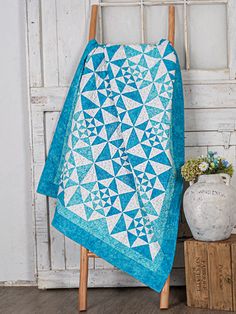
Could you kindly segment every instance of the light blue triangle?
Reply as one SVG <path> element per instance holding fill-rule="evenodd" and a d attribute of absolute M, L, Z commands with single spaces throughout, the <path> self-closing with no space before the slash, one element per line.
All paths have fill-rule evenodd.
<path fill-rule="evenodd" d="M 81 193 L 80 187 L 77 188 L 77 189 L 70 199 L 67 205 L 68 206 L 72 206 L 76 204 L 82 204 L 84 202 L 82 198 Z"/>
<path fill-rule="evenodd" d="M 159 108 L 146 105 L 146 107 L 145 105 L 149 118 L 151 118 L 157 115 L 162 112 L 164 112 L 162 111 L 164 110 Z"/>
<path fill-rule="evenodd" d="M 126 210 L 125 209 L 127 205 L 130 201 L 134 194 L 134 192 L 128 192 L 130 193 L 120 194 L 119 196 L 122 209 L 122 210 Z"/>
<path fill-rule="evenodd" d="M 93 165 L 94 164 L 87 164 L 89 165 L 85 165 L 77 167 L 76 166 L 77 174 L 78 178 L 80 182 L 85 178 L 88 172 Z"/>
<path fill-rule="evenodd" d="M 80 147 L 82 148 L 74 149 L 75 153 L 76 152 L 87 159 L 91 161 L 93 161 L 92 150 L 91 152 L 91 147 Z"/>

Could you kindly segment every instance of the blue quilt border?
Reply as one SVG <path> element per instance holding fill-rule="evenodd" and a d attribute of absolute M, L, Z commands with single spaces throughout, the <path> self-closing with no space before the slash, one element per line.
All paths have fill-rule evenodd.
<path fill-rule="evenodd" d="M 168 260 L 169 256 L 168 252 L 172 251 L 173 259 L 176 244 L 175 241 L 170 241 L 166 239 L 167 246 L 165 250 L 165 254 L 162 258 L 160 269 L 162 270 L 154 272 L 146 268 L 144 273 L 144 267 L 136 261 L 131 259 L 125 255 L 111 247 L 102 241 L 78 226 L 77 224 L 73 223 L 70 214 L 70 220 L 64 216 L 60 209 L 57 209 L 53 218 L 52 225 L 66 236 L 76 242 L 87 248 L 98 256 L 110 263 L 124 272 L 125 272 L 156 291 L 160 293 L 172 268 L 172 264 L 173 260 Z M 172 200 L 172 205 L 175 210 L 178 211 L 179 197 L 178 197 L 182 190 L 182 185 L 179 181 L 175 186 L 175 196 Z M 163 274 L 162 263 L 164 267 L 165 272 Z M 170 244 L 174 243 L 174 247 Z M 177 232 L 178 227 L 177 225 L 176 231 Z"/>

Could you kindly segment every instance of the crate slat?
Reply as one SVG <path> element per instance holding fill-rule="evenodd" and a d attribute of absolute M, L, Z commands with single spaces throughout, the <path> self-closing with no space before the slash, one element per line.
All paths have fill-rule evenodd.
<path fill-rule="evenodd" d="M 209 287 L 210 287 L 209 291 L 210 309 L 228 310 L 231 311 L 233 310 L 232 301 L 232 281 L 231 262 L 230 243 L 223 243 L 217 242 L 219 243 L 212 243 L 207 245 L 208 249 L 208 269 Z"/>
<path fill-rule="evenodd" d="M 186 283 L 187 288 L 188 286 L 187 293 L 187 305 L 190 306 L 204 308 L 208 308 L 209 304 L 208 285 L 207 262 L 207 249 L 205 245 L 197 241 L 185 241 L 184 245 L 185 249 L 185 261 Z"/>

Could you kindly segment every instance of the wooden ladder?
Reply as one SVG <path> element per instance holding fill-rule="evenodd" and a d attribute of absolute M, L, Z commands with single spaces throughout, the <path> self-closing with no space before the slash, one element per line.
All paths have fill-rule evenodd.
<path fill-rule="evenodd" d="M 79 296 L 79 311 L 87 311 L 87 295 L 88 273 L 88 262 L 90 257 L 97 258 L 99 257 L 87 249 L 81 245 L 80 252 L 80 273 Z M 172 5 L 169 6 L 168 25 L 168 39 L 174 47 L 175 29 L 175 7 Z M 160 295 L 160 309 L 168 309 L 169 303 L 170 275 L 168 277 Z M 98 9 L 98 5 L 92 5 L 89 34 L 89 40 L 95 39 L 96 33 L 97 17 Z"/>

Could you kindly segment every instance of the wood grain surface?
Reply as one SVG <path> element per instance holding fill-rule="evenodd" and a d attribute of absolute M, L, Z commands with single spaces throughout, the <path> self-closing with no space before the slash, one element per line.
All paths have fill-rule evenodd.
<path fill-rule="evenodd" d="M 236 267 L 235 263 L 236 251 L 236 236 L 232 235 L 228 240 L 215 242 L 206 242 L 196 241 L 192 239 L 186 240 L 184 244 L 185 254 L 185 269 L 187 292 L 187 303 L 189 306 L 196 307 L 231 311 L 236 310 L 235 293 L 236 285 L 235 281 L 236 277 Z"/>

